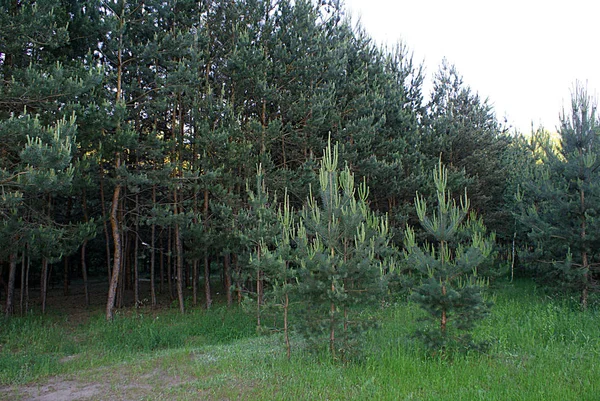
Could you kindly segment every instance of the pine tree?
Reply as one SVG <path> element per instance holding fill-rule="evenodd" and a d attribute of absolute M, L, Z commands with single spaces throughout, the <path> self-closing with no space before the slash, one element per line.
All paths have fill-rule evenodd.
<path fill-rule="evenodd" d="M 422 247 L 417 245 L 414 230 L 408 226 L 405 235 L 406 258 L 422 273 L 423 281 L 414 291 L 411 298 L 427 313 L 423 326 L 418 329 L 417 334 L 431 350 L 444 352 L 456 348 L 466 348 L 474 345 L 471 340 L 470 331 L 479 320 L 486 316 L 490 305 L 482 297 L 482 284 L 478 279 L 478 269 L 492 250 L 491 243 L 479 232 L 474 232 L 469 243 L 465 245 L 455 242 L 455 237 L 469 210 L 469 202 L 466 191 L 458 206 L 447 190 L 448 173 L 440 160 L 433 177 L 436 188 L 437 206 L 431 217 L 427 215 L 427 206 L 425 198 L 418 194 L 415 200 L 416 211 L 422 226 L 433 240 Z"/>
<path fill-rule="evenodd" d="M 529 239 L 535 245 L 534 258 L 539 272 L 545 278 L 547 283 L 564 291 L 575 291 L 579 293 L 582 308 L 587 308 L 589 292 L 595 290 L 595 282 L 598 275 L 597 266 L 599 262 L 596 250 L 600 244 L 598 210 L 600 202 L 600 173 L 598 155 L 600 148 L 600 120 L 597 114 L 597 106 L 595 101 L 582 86 L 577 85 L 572 95 L 571 110 L 569 114 L 563 111 L 559 130 L 560 146 L 556 148 L 551 141 L 545 141 L 542 157 L 543 163 L 533 165 L 531 170 L 533 180 L 526 183 L 518 195 L 522 205 L 521 222 L 527 227 Z"/>
<path fill-rule="evenodd" d="M 497 200 L 502 198 L 506 186 L 507 166 L 504 162 L 504 155 L 510 144 L 510 138 L 496 118 L 493 108 L 487 99 L 483 99 L 464 84 L 463 79 L 454 66 L 444 60 L 434 79 L 432 93 L 424 123 L 426 129 L 420 148 L 425 157 L 424 164 L 433 168 L 440 157 L 449 170 L 450 183 L 458 188 L 468 186 L 470 194 L 472 208 L 485 219 L 487 225 L 501 236 L 509 236 L 513 228 L 505 226 L 508 215 Z"/>
<path fill-rule="evenodd" d="M 299 301 L 302 305 L 302 315 L 297 321 L 296 327 L 305 336 L 309 343 L 317 347 L 327 343 L 331 358 L 345 360 L 351 351 L 356 349 L 365 330 L 374 326 L 375 322 L 362 312 L 362 308 L 375 305 L 382 299 L 386 286 L 384 273 L 392 263 L 391 259 L 381 257 L 389 250 L 389 230 L 386 217 L 377 217 L 368 207 L 368 188 L 364 182 L 356 188 L 353 174 L 347 166 L 342 170 L 338 170 L 338 147 L 329 144 L 324 153 L 319 173 L 320 186 L 316 195 L 312 191 L 300 214 L 295 241 L 297 245 L 298 281 Z"/>

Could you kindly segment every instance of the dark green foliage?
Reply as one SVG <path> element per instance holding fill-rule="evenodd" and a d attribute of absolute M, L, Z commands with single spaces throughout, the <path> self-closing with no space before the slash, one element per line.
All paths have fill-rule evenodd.
<path fill-rule="evenodd" d="M 525 182 L 523 188 L 517 195 L 522 207 L 521 220 L 528 232 L 528 238 L 535 247 L 533 256 L 538 270 L 546 278 L 546 283 L 564 290 L 573 290 L 579 293 L 582 307 L 586 307 L 589 292 L 595 290 L 595 280 L 598 274 L 597 267 L 599 261 L 597 250 L 600 245 L 600 238 L 597 233 L 600 229 L 597 210 L 600 203 L 600 179 L 598 155 L 600 148 L 600 121 L 596 113 L 596 103 L 581 86 L 577 86 L 572 96 L 571 114 L 563 113 L 561 117 L 560 136 L 560 146 L 555 146 L 550 140 L 542 144 L 542 163 L 531 166 L 530 174 L 531 180 Z"/>
<path fill-rule="evenodd" d="M 454 66 L 450 65 L 444 60 L 434 79 L 434 86 L 425 122 L 426 133 L 422 146 L 422 150 L 427 159 L 425 163 L 432 168 L 440 157 L 449 170 L 451 187 L 456 189 L 468 186 L 472 209 L 485 219 L 486 224 L 502 238 L 510 236 L 513 227 L 505 227 L 509 215 L 502 207 L 502 198 L 506 186 L 508 163 L 505 162 L 505 153 L 509 147 L 511 140 L 497 120 L 492 107 L 487 100 L 482 99 L 465 84 Z"/>

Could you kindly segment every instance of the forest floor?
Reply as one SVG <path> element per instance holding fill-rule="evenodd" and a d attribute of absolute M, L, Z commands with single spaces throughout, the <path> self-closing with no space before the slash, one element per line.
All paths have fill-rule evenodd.
<path fill-rule="evenodd" d="M 366 335 L 362 358 L 348 364 L 333 363 L 326 355 L 306 353 L 300 339 L 293 337 L 292 360 L 286 360 L 281 334 L 256 335 L 254 318 L 239 308 L 230 309 L 217 305 L 209 311 L 192 307 L 182 316 L 169 298 L 162 300 L 162 308 L 152 309 L 148 306 L 120 309 L 114 321 L 108 324 L 104 319 L 102 302 L 88 308 L 75 287 L 70 300 L 59 301 L 62 291 L 55 290 L 49 299 L 49 311 L 44 317 L 35 312 L 25 316 L 0 321 L 0 400 L 303 400 L 477 400 L 597 400 L 600 390 L 600 307 L 583 312 L 578 309 L 576 300 L 549 297 L 529 282 L 499 285 L 490 296 L 495 303 L 491 316 L 476 329 L 475 337 L 490 344 L 488 352 L 445 358 L 428 356 L 410 336 L 421 313 L 416 306 L 402 302 L 373 311 L 381 321 L 381 328 Z M 106 284 L 98 283 L 97 290 L 102 291 Z"/>

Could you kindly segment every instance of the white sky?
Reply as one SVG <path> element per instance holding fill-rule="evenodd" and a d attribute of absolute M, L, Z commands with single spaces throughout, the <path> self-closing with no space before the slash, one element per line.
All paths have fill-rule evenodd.
<path fill-rule="evenodd" d="M 600 2 L 595 0 L 353 0 L 345 0 L 346 9 L 352 13 L 354 21 L 358 20 L 378 43 L 393 45 L 401 39 L 414 53 L 415 61 L 423 61 L 428 80 L 437 71 L 443 57 L 456 66 L 465 83 L 493 104 L 500 120 L 506 117 L 511 125 L 523 133 L 530 133 L 532 121 L 536 128 L 541 124 L 548 130 L 554 131 L 559 122 L 559 113 L 570 106 L 570 94 L 576 80 L 586 83 L 590 94 L 596 95 L 600 87 Z"/>

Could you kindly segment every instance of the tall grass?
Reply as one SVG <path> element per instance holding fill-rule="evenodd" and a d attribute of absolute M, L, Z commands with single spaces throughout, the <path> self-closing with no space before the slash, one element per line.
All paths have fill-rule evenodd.
<path fill-rule="evenodd" d="M 301 399 L 360 400 L 592 400 L 600 399 L 600 314 L 597 310 L 581 311 L 571 300 L 551 299 L 536 291 L 530 282 L 504 286 L 494 294 L 495 304 L 491 316 L 475 330 L 476 339 L 490 343 L 486 354 L 475 352 L 450 358 L 432 356 L 411 338 L 415 320 L 422 314 L 416 305 L 402 303 L 372 312 L 380 318 L 381 328 L 366 335 L 363 357 L 347 365 L 333 363 L 324 355 L 304 353 L 301 339 L 294 338 L 292 360 L 287 362 L 280 335 L 256 336 L 252 319 L 241 312 L 218 309 L 210 312 L 196 311 L 183 316 L 170 312 L 157 315 L 120 316 L 111 324 L 105 323 L 99 315 L 87 323 L 74 328 L 59 319 L 32 317 L 5 321 L 0 333 L 0 383 L 24 383 L 46 375 L 76 371 L 84 375 L 86 367 L 113 366 L 116 362 L 150 372 L 158 366 L 185 378 L 183 383 L 161 389 L 160 395 L 150 394 L 147 399 L 197 399 L 199 393 L 205 399 L 293 400 Z M 60 361 L 69 355 L 84 355 L 66 363 Z"/>
<path fill-rule="evenodd" d="M 24 383 L 41 376 L 76 371 L 82 368 L 89 368 L 136 359 L 157 350 L 210 345 L 225 343 L 255 335 L 253 319 L 238 309 L 215 308 L 211 311 L 195 310 L 183 316 L 173 310 L 156 313 L 137 313 L 126 316 L 118 314 L 112 322 L 106 322 L 102 313 L 96 313 L 85 324 L 77 324 L 69 321 L 69 317 L 47 316 L 37 316 L 17 317 L 3 321 L 0 330 L 0 384 Z"/>

